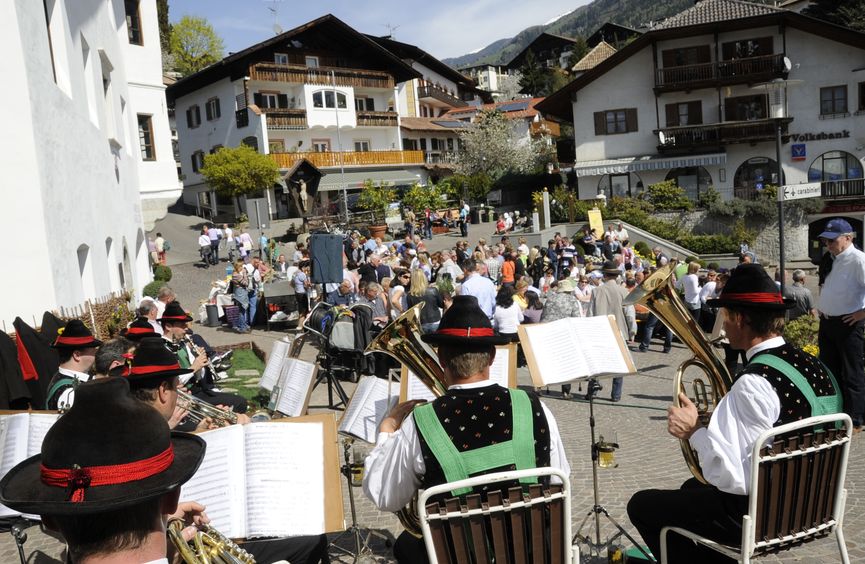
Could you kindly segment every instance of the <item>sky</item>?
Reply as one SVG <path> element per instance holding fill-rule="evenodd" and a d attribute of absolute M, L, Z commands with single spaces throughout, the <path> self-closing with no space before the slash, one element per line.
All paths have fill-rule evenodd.
<path fill-rule="evenodd" d="M 526 27 L 544 24 L 585 4 L 588 0 L 438 0 L 324 0 L 312 1 L 290 0 L 169 0 L 169 18 L 174 23 L 185 15 L 204 16 L 223 40 L 226 53 L 235 52 L 273 36 L 275 24 L 288 30 L 326 14 L 331 13 L 362 33 L 377 35 L 392 35 L 397 40 L 416 45 L 440 59 L 458 56 L 481 49 L 496 40 L 514 36 Z"/>

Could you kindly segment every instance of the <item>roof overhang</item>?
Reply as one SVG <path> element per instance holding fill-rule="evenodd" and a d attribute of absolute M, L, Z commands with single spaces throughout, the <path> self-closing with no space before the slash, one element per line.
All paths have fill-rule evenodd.
<path fill-rule="evenodd" d="M 582 177 L 647 171 L 676 168 L 726 164 L 726 153 L 714 153 L 699 155 L 688 155 L 673 157 L 658 155 L 649 155 L 612 159 L 588 161 L 575 162 L 573 169 L 577 177 Z"/>

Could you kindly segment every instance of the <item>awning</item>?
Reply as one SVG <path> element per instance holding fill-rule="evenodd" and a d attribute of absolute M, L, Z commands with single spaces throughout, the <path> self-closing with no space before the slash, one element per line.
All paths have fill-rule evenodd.
<path fill-rule="evenodd" d="M 613 159 L 576 162 L 573 168 L 577 177 L 593 176 L 609 174 L 689 167 L 712 165 L 722 165 L 726 163 L 726 153 L 715 153 L 713 154 L 677 156 L 675 157 L 666 157 L 659 155 L 651 155 Z"/>
<path fill-rule="evenodd" d="M 407 185 L 421 181 L 421 177 L 419 172 L 417 173 L 405 170 L 380 170 L 378 171 L 365 171 L 347 172 L 342 174 L 338 171 L 330 171 L 326 176 L 321 179 L 319 186 L 319 192 L 324 191 L 334 191 L 341 190 L 343 186 L 350 190 L 361 188 L 366 180 L 373 180 L 375 183 L 384 182 L 394 186 Z"/>

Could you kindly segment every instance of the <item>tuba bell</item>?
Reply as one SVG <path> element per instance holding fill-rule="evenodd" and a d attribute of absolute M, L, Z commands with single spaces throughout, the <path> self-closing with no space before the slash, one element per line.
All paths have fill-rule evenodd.
<path fill-rule="evenodd" d="M 678 396 L 680 391 L 685 392 L 682 382 L 684 371 L 691 366 L 695 366 L 704 372 L 711 386 L 711 393 L 707 393 L 706 384 L 702 379 L 695 379 L 692 384 L 700 421 L 707 422 L 718 403 L 732 385 L 732 377 L 723 361 L 714 353 L 712 345 L 690 314 L 673 286 L 673 265 L 666 265 L 650 276 L 626 298 L 624 305 L 641 305 L 646 307 L 684 343 L 692 352 L 694 356 L 679 365 L 674 379 L 673 402 L 676 407 L 680 407 Z M 702 483 L 706 483 L 701 470 L 696 452 L 692 449 L 688 440 L 680 439 L 680 446 L 686 462 L 692 474 Z"/>
<path fill-rule="evenodd" d="M 447 388 L 444 382 L 444 372 L 433 349 L 421 340 L 420 312 L 425 303 L 418 303 L 384 328 L 367 346 L 365 354 L 377 352 L 384 353 L 405 365 L 437 397 L 443 396 Z M 418 493 L 416 492 L 407 506 L 396 513 L 400 522 L 409 533 L 419 538 L 422 536 L 419 515 L 417 508 Z"/>

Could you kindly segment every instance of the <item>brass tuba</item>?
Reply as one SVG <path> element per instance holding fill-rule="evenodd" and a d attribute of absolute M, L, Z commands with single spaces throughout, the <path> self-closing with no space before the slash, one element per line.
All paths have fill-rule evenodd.
<path fill-rule="evenodd" d="M 406 366 L 437 398 L 445 394 L 447 388 L 444 382 L 444 373 L 432 348 L 421 340 L 420 311 L 425 303 L 419 303 L 408 310 L 395 320 L 383 328 L 380 334 L 375 337 L 366 348 L 365 354 L 380 352 L 390 356 Z M 400 522 L 407 531 L 418 538 L 422 537 L 419 515 L 417 508 L 418 495 L 417 491 L 407 506 L 396 513 Z"/>
<path fill-rule="evenodd" d="M 255 564 L 254 557 L 214 528 L 208 525 L 195 525 L 198 530 L 193 539 L 188 542 L 183 539 L 181 531 L 185 528 L 182 519 L 172 519 L 168 524 L 167 533 L 184 563 L 189 564 Z"/>
<path fill-rule="evenodd" d="M 707 394 L 706 385 L 702 379 L 695 379 L 693 383 L 695 401 L 701 421 L 707 422 L 713 410 L 732 385 L 732 377 L 723 361 L 715 355 L 712 345 L 690 314 L 673 286 L 673 265 L 666 265 L 650 276 L 626 298 L 624 305 L 641 305 L 646 307 L 684 343 L 695 356 L 679 365 L 674 379 L 673 400 L 674 405 L 679 407 L 678 393 L 685 390 L 682 381 L 684 371 L 691 366 L 695 366 L 704 372 L 711 385 L 711 394 Z M 690 446 L 689 440 L 681 439 L 680 445 L 685 460 L 694 477 L 705 483 L 696 453 Z"/>

